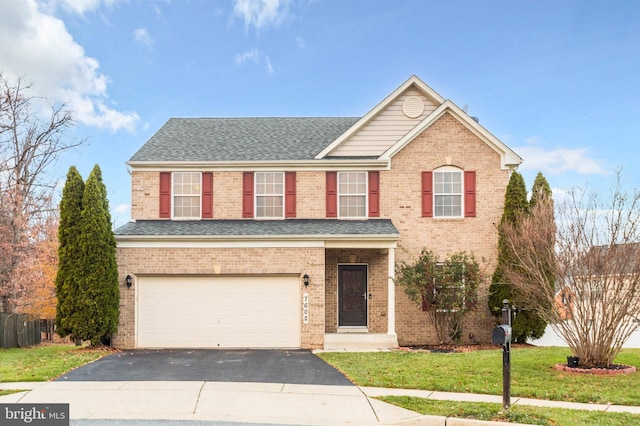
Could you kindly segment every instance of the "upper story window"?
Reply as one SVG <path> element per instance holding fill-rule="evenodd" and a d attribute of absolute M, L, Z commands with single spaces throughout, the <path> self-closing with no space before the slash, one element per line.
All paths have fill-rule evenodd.
<path fill-rule="evenodd" d="M 255 214 L 255 218 L 284 218 L 284 194 L 285 190 L 284 177 L 284 172 L 255 172 L 255 203 L 256 207 Z"/>
<path fill-rule="evenodd" d="M 476 172 L 472 170 L 464 171 L 452 166 L 445 166 L 432 171 L 422 171 L 422 217 L 454 218 L 471 217 L 476 217 Z"/>
<path fill-rule="evenodd" d="M 172 204 L 173 218 L 192 219 L 199 219 L 201 216 L 201 173 L 197 172 L 174 172 L 172 175 Z"/>
<path fill-rule="evenodd" d="M 463 213 L 463 174 L 461 170 L 453 167 L 443 167 L 433 171 L 434 217 L 462 217 Z"/>
<path fill-rule="evenodd" d="M 367 217 L 367 172 L 338 172 L 338 195 L 339 217 L 344 218 L 350 218 Z"/>

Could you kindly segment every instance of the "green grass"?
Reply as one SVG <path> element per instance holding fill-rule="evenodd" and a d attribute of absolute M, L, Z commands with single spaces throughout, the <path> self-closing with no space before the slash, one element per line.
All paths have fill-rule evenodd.
<path fill-rule="evenodd" d="M 108 351 L 96 349 L 81 348 L 71 345 L 51 345 L 49 346 L 38 346 L 27 348 L 0 349 L 0 382 L 22 382 L 45 381 L 51 380 L 72 369 L 97 359 L 109 353 Z"/>
<path fill-rule="evenodd" d="M 319 353 L 320 357 L 343 372 L 357 385 L 363 386 L 416 389 L 502 395 L 502 349 L 447 354 L 411 351 L 352 353 Z M 584 375 L 560 372 L 553 369 L 554 364 L 566 363 L 566 356 L 571 354 L 568 349 L 555 347 L 541 348 L 514 348 L 511 353 L 512 372 L 511 396 L 551 400 L 624 405 L 638 405 L 640 398 L 640 373 L 626 375 L 604 376 Z M 640 349 L 624 349 L 614 362 L 635 366 L 640 369 Z"/>
<path fill-rule="evenodd" d="M 512 406 L 509 410 L 503 411 L 501 404 L 489 403 L 467 403 L 447 401 L 438 401 L 412 397 L 389 397 L 378 398 L 381 400 L 422 414 L 474 419 L 489 421 L 498 421 L 550 426 L 562 425 L 567 426 L 589 425 L 610 426 L 624 426 L 634 424 L 640 424 L 640 415 L 625 413 L 612 413 L 593 411 L 536 407 L 517 405 Z"/>

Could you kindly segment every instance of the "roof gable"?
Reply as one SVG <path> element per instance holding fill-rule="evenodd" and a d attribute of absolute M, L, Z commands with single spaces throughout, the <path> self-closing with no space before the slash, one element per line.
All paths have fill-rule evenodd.
<path fill-rule="evenodd" d="M 380 159 L 389 160 L 397 153 L 445 114 L 447 112 L 463 125 L 497 153 L 500 155 L 502 169 L 511 169 L 516 167 L 523 162 L 522 158 L 456 105 L 451 100 L 446 100 L 426 118 L 380 156 Z"/>
<path fill-rule="evenodd" d="M 445 101 L 438 93 L 414 75 L 390 94 L 345 132 L 319 153 L 316 158 L 355 156 L 379 156 L 400 138 Z"/>
<path fill-rule="evenodd" d="M 446 100 L 417 77 L 411 77 L 317 155 L 315 159 L 330 158 L 337 156 L 377 156 L 381 160 L 389 161 L 393 156 L 446 113 L 450 114 L 485 143 L 500 155 L 502 169 L 508 169 L 516 167 L 522 163 L 522 158 L 451 101 Z M 386 112 L 401 108 L 405 109 L 409 98 L 417 98 L 423 102 L 424 111 L 412 119 L 410 112 L 403 111 L 395 116 L 404 121 L 402 126 L 397 126 L 394 132 L 387 128 L 383 130 L 377 124 Z M 372 130 L 377 127 L 382 131 L 377 134 Z M 372 138 L 367 141 L 366 134 L 372 133 Z"/>

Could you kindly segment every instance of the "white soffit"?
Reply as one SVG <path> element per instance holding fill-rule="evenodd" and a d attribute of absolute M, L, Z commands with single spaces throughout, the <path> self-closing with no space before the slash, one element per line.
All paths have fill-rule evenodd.
<path fill-rule="evenodd" d="M 380 235 L 360 236 L 354 239 L 353 235 L 327 235 L 323 236 L 307 236 L 267 237 L 223 238 L 216 238 L 212 236 L 208 238 L 183 236 L 169 237 L 146 237 L 116 236 L 117 249 L 138 248 L 179 248 L 183 249 L 206 248 L 334 248 L 340 247 L 345 248 L 380 249 L 396 248 L 399 235 Z"/>

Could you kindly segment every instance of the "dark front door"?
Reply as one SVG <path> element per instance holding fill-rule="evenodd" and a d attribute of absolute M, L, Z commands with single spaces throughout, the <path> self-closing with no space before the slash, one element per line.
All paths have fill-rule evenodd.
<path fill-rule="evenodd" d="M 367 265 L 338 265 L 338 293 L 339 315 L 339 326 L 367 327 Z"/>

